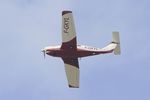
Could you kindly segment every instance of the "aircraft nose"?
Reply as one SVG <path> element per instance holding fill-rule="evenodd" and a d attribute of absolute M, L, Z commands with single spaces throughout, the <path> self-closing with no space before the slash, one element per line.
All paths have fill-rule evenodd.
<path fill-rule="evenodd" d="M 50 51 L 46 49 L 43 49 L 40 51 L 46 54 L 50 52 Z"/>

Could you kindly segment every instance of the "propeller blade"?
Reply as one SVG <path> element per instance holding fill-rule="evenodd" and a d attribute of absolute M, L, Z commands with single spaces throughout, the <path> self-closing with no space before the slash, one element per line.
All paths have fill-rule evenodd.
<path fill-rule="evenodd" d="M 45 58 L 45 51 L 43 52 L 44 54 L 44 60 Z"/>
<path fill-rule="evenodd" d="M 44 60 L 46 55 L 46 50 L 42 50 L 44 56 Z"/>

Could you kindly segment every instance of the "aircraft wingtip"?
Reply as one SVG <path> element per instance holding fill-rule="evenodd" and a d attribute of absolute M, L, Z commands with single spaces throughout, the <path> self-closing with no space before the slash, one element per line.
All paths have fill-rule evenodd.
<path fill-rule="evenodd" d="M 79 86 L 75 86 L 69 85 L 69 88 L 79 88 Z"/>
<path fill-rule="evenodd" d="M 62 11 L 62 15 L 69 14 L 67 13 L 72 13 L 72 11 L 69 11 L 65 10 L 67 11 Z"/>

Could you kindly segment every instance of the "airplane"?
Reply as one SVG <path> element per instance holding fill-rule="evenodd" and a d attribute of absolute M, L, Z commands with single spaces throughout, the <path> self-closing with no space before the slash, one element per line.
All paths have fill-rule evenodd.
<path fill-rule="evenodd" d="M 119 32 L 112 32 L 113 39 L 111 43 L 110 43 L 106 46 L 102 48 L 96 48 L 84 45 L 79 45 L 78 46 L 76 38 L 77 39 L 75 27 L 73 18 L 73 14 L 72 11 L 62 11 L 62 44 L 57 46 L 51 46 L 45 47 L 42 51 L 44 54 L 44 58 L 46 54 L 54 57 L 58 57 L 62 58 L 63 62 L 64 62 L 65 70 L 68 82 L 69 89 L 70 88 L 79 88 L 79 76 L 80 72 L 79 67 L 79 63 L 78 58 L 86 57 L 91 56 L 102 54 L 110 53 L 114 52 L 115 55 L 117 55 L 121 54 L 120 43 L 119 36 Z"/>

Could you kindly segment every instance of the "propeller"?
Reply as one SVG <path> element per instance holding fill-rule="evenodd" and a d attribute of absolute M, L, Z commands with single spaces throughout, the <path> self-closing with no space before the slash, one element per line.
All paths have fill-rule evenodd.
<path fill-rule="evenodd" d="M 46 50 L 44 49 L 42 49 L 43 54 L 44 56 L 44 60 L 46 55 Z"/>

